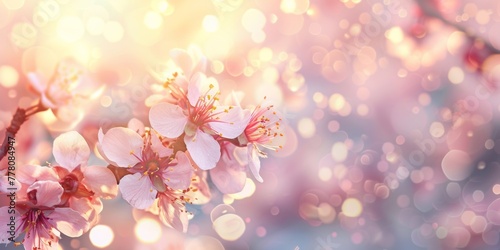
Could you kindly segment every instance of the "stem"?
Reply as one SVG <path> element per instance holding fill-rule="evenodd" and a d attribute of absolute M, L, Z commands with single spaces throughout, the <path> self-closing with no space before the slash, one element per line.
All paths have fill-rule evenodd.
<path fill-rule="evenodd" d="M 441 21 L 445 24 L 454 28 L 462 32 L 472 41 L 479 40 L 483 43 L 485 47 L 495 54 L 500 54 L 500 50 L 494 47 L 490 42 L 485 39 L 480 37 L 476 34 L 474 34 L 469 30 L 462 26 L 445 18 L 430 4 L 429 5 L 429 0 L 415 0 L 416 4 L 419 6 L 422 11 L 426 16 L 435 18 Z"/>
<path fill-rule="evenodd" d="M 0 147 L 0 160 L 2 160 L 8 151 L 8 144 L 9 138 L 15 138 L 15 136 L 19 130 L 22 124 L 31 116 L 37 113 L 42 111 L 47 110 L 41 103 L 30 107 L 26 109 L 17 108 L 16 112 L 13 116 L 10 126 L 6 130 L 5 136 L 2 144 Z"/>
<path fill-rule="evenodd" d="M 111 170 L 115 177 L 117 184 L 119 184 L 120 180 L 126 175 L 131 174 L 127 169 L 127 168 L 118 167 L 111 164 L 110 164 L 106 167 L 110 170 Z"/>

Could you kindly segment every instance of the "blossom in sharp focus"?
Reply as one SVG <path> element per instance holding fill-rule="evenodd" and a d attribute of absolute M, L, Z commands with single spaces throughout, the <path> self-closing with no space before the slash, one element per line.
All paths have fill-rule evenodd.
<path fill-rule="evenodd" d="M 261 182 L 264 181 L 260 175 L 260 161 L 259 157 L 267 158 L 267 154 L 261 150 L 261 147 L 273 150 L 277 150 L 283 146 L 279 145 L 274 145 L 273 139 L 279 136 L 283 136 L 281 124 L 282 120 L 276 111 L 274 111 L 272 105 L 264 107 L 259 104 L 252 112 L 250 120 L 243 133 L 238 136 L 238 141 L 241 146 L 247 146 L 247 151 L 248 167 L 256 179 Z"/>
<path fill-rule="evenodd" d="M 71 237 L 79 237 L 89 229 L 89 222 L 78 212 L 68 207 L 61 206 L 61 199 L 65 189 L 56 181 L 41 180 L 35 182 L 27 188 L 22 196 L 27 198 L 18 200 L 14 215 L 16 228 L 12 240 L 19 236 L 24 232 L 24 238 L 19 242 L 15 243 L 15 245 L 23 244 L 26 250 L 43 249 L 58 249 L 57 246 L 61 233 Z M 0 233 L 0 243 L 9 243 L 11 235 L 9 231 L 10 216 L 0 216 L 0 221 L 2 229 Z M 0 209 L 1 214 L 8 215 L 10 208 L 6 206 Z"/>
<path fill-rule="evenodd" d="M 100 142 L 102 150 L 106 157 L 119 167 L 126 168 L 130 174 L 126 175 L 120 180 L 119 187 L 124 199 L 134 207 L 140 209 L 145 209 L 151 206 L 157 197 L 158 192 L 165 192 L 168 188 L 181 190 L 189 188 L 192 172 L 192 167 L 188 158 L 185 153 L 180 151 L 173 155 L 173 150 L 164 146 L 154 131 L 148 131 L 143 137 L 131 129 L 118 127 L 111 129 L 104 134 Z"/>
<path fill-rule="evenodd" d="M 114 175 L 110 170 L 102 166 L 87 166 L 87 162 L 90 156 L 90 150 L 84 138 L 78 132 L 72 131 L 60 135 L 53 141 L 53 154 L 56 162 L 49 167 L 45 167 L 33 165 L 26 165 L 18 169 L 17 173 L 17 179 L 23 184 L 30 184 L 38 180 L 44 180 L 57 181 L 64 191 L 61 197 L 61 206 L 68 206 L 82 214 L 92 225 L 97 222 L 98 216 L 102 209 L 101 198 L 110 199 L 116 196 L 118 189 Z"/>
<path fill-rule="evenodd" d="M 165 225 L 175 229 L 182 232 L 186 232 L 188 227 L 188 213 L 186 209 L 186 203 L 190 202 L 191 198 L 189 197 L 194 190 L 191 187 L 185 190 L 176 190 L 168 187 L 165 191 L 157 193 L 157 198 L 153 204 L 145 210 L 159 216 L 159 220 Z"/>
<path fill-rule="evenodd" d="M 182 88 L 171 83 L 171 89 L 178 100 L 177 104 L 165 103 L 160 103 L 152 107 L 149 114 L 151 126 L 162 135 L 168 138 L 176 138 L 184 135 L 184 141 L 189 154 L 194 162 L 200 169 L 205 170 L 211 169 L 215 167 L 220 158 L 220 146 L 216 139 L 218 137 L 231 139 L 235 138 L 241 134 L 248 122 L 249 116 L 239 107 L 219 105 L 218 98 L 219 93 L 216 80 L 212 78 L 207 78 L 203 73 L 196 73 L 189 82 L 187 94 Z"/>

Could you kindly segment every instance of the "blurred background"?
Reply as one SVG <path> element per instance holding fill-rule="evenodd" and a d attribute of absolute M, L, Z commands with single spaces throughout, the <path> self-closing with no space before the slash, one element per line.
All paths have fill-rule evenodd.
<path fill-rule="evenodd" d="M 500 136 L 498 131 L 500 104 L 498 89 L 500 76 L 500 2 L 484 0 L 218 0 L 204 1 L 156 0 L 150 1 L 128 0 L 0 0 L 0 129 L 4 131 L 17 107 L 25 108 L 37 102 L 38 96 L 28 88 L 27 73 L 36 71 L 50 76 L 59 61 L 70 56 L 86 67 L 95 82 L 106 87 L 102 94 L 82 107 L 80 116 L 64 115 L 58 119 L 49 111 L 38 114 L 25 123 L 18 134 L 18 164 L 51 162 L 52 141 L 58 134 L 70 130 L 78 130 L 94 148 L 99 127 L 125 126 L 132 117 L 147 122 L 149 106 L 165 92 L 161 85 L 171 66 L 169 51 L 174 48 L 199 47 L 211 62 L 206 73 L 218 79 L 223 97 L 236 90 L 244 93 L 243 105 L 255 105 L 267 97 L 284 116 L 287 124 L 284 149 L 262 160 L 263 184 L 248 178 L 244 191 L 233 195 L 222 195 L 211 183 L 212 199 L 208 204 L 188 207 L 195 214 L 185 235 L 160 225 L 154 216 L 135 211 L 121 198 L 105 201 L 99 224 L 80 238 L 62 237 L 62 249 L 291 249 L 500 249 Z M 92 157 L 90 164 L 105 164 L 100 158 Z"/>

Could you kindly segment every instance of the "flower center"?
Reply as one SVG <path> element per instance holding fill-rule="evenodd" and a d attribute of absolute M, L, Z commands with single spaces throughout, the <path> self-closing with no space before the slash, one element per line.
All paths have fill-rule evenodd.
<path fill-rule="evenodd" d="M 60 184 L 63 188 L 66 193 L 73 193 L 77 191 L 78 190 L 79 182 L 77 177 L 73 174 L 68 174 L 64 179 L 60 181 Z"/>
<path fill-rule="evenodd" d="M 29 201 L 35 205 L 37 204 L 37 200 L 36 196 L 37 190 L 31 190 L 31 191 L 27 193 L 28 199 Z"/>
<path fill-rule="evenodd" d="M 31 208 L 24 216 L 20 228 L 26 233 L 22 243 L 28 238 L 33 237 L 31 238 L 38 239 L 43 238 L 43 241 L 38 241 L 34 240 L 34 245 L 33 249 L 45 249 L 45 247 L 40 244 L 45 243 L 51 247 L 52 241 L 57 241 L 56 236 L 52 232 L 52 226 L 49 222 L 49 219 L 45 217 L 43 211 L 37 208 Z"/>
<path fill-rule="evenodd" d="M 198 126 L 193 123 L 194 122 L 189 121 L 188 122 L 185 127 L 185 134 L 188 136 L 194 136 L 198 127 Z"/>
<path fill-rule="evenodd" d="M 147 170 L 148 168 L 147 172 L 150 174 L 154 173 L 159 170 L 160 167 L 158 162 L 153 160 L 154 161 L 149 161 L 147 164 Z"/>

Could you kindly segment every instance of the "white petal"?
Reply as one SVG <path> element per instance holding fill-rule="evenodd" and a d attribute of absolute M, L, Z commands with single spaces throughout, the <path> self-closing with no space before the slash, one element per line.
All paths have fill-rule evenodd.
<path fill-rule="evenodd" d="M 197 73 L 193 75 L 192 79 L 190 79 L 188 87 L 188 91 L 187 96 L 189 101 L 192 106 L 196 106 L 196 105 L 198 101 L 205 93 L 208 88 L 204 88 L 204 84 L 205 85 L 207 80 L 206 76 L 202 73 Z"/>
<path fill-rule="evenodd" d="M 250 119 L 251 115 L 248 110 L 244 110 L 239 107 L 232 107 L 232 108 L 221 106 L 217 108 L 216 112 L 219 111 L 221 112 L 219 116 L 219 121 L 215 122 L 210 122 L 209 126 L 222 136 L 222 137 L 231 139 L 239 136 L 243 132 L 247 125 Z"/>
<path fill-rule="evenodd" d="M 9 238 L 13 237 L 14 240 L 19 234 L 19 231 L 17 230 L 21 224 L 21 219 L 22 217 L 17 210 L 10 208 L 7 206 L 2 206 L 4 207 L 0 207 L 0 214 L 3 216 L 0 216 L 0 244 L 5 244 L 10 243 Z M 11 235 L 9 231 L 10 231 L 10 225 L 7 224 L 13 224 L 14 228 L 13 233 L 15 235 Z M 13 220 L 14 219 L 12 223 L 11 221 L 11 216 Z M 5 247 L 1 247 L 0 249 L 2 249 Z"/>
<path fill-rule="evenodd" d="M 124 176 L 120 181 L 119 188 L 123 198 L 130 204 L 134 207 L 138 209 L 146 209 L 152 205 L 156 197 L 157 191 L 154 189 L 150 179 L 146 176 L 144 176 L 140 173 L 136 173 L 136 174 Z"/>
<path fill-rule="evenodd" d="M 27 77 L 30 81 L 30 85 L 39 93 L 40 93 L 44 92 L 47 87 L 47 81 L 45 77 L 41 74 L 37 72 L 29 72 L 27 75 Z"/>
<path fill-rule="evenodd" d="M 57 163 L 62 167 L 66 168 L 70 172 L 76 167 L 80 165 L 85 165 L 90 155 L 90 149 L 87 143 L 83 137 L 79 133 L 75 131 L 71 131 L 60 135 L 54 140 L 53 145 L 53 151 L 54 157 Z"/>
<path fill-rule="evenodd" d="M 115 177 L 111 170 L 105 167 L 97 166 L 88 166 L 83 169 L 83 173 L 84 177 L 82 181 L 84 185 L 91 189 L 96 195 L 105 199 L 109 199 L 113 198 L 117 195 L 118 189 Z"/>
<path fill-rule="evenodd" d="M 181 135 L 184 131 L 187 122 L 187 118 L 184 114 L 182 109 L 179 106 L 168 103 L 159 103 L 151 108 L 149 113 L 149 117 L 152 128 L 154 129 L 162 135 L 171 138 L 175 138 Z"/>
<path fill-rule="evenodd" d="M 174 49 L 170 51 L 170 56 L 175 63 L 183 72 L 188 78 L 191 74 L 193 66 L 193 62 L 191 57 L 185 50 L 181 49 Z"/>
<path fill-rule="evenodd" d="M 207 60 L 206 58 L 199 47 L 191 45 L 188 49 L 188 53 L 191 57 L 193 64 L 192 73 L 198 72 L 205 72 L 206 70 Z"/>
<path fill-rule="evenodd" d="M 85 218 L 81 216 L 78 212 L 70 208 L 55 208 L 53 212 L 47 216 L 52 220 L 48 220 L 57 230 L 66 235 L 72 237 L 78 237 L 82 235 L 89 227 L 88 223 Z"/>
<path fill-rule="evenodd" d="M 9 178 L 8 176 L 0 176 L 0 194 L 9 194 L 10 192 L 17 191 L 21 189 L 21 183 L 16 179 Z"/>
<path fill-rule="evenodd" d="M 58 182 L 52 181 L 37 181 L 27 189 L 28 194 L 31 190 L 36 190 L 36 194 L 37 206 L 54 207 L 52 206 L 58 205 L 61 201 L 61 197 L 64 191 L 62 187 Z"/>
<path fill-rule="evenodd" d="M 165 184 L 174 189 L 179 189 L 183 190 L 189 188 L 193 171 L 190 161 L 184 152 L 180 151 L 176 153 L 176 158 L 178 163 L 174 166 L 167 168 L 163 176 L 165 180 Z"/>
<path fill-rule="evenodd" d="M 159 137 L 156 132 L 156 131 L 153 130 L 151 134 L 151 147 L 153 150 L 154 151 L 158 153 L 160 157 L 165 157 L 169 156 L 173 153 L 173 149 L 170 148 L 163 145 L 159 138 Z"/>
<path fill-rule="evenodd" d="M 141 135 L 144 134 L 145 130 L 145 127 L 143 122 L 135 118 L 132 118 L 128 123 L 127 127 L 132 130 L 136 132 Z"/>
<path fill-rule="evenodd" d="M 249 167 L 256 180 L 260 182 L 263 182 L 263 180 L 259 173 L 260 171 L 260 160 L 258 154 L 258 150 L 255 145 L 251 144 L 250 143 L 247 147 L 248 149 L 248 153 Z"/>
<path fill-rule="evenodd" d="M 141 136 L 135 132 L 127 128 L 116 127 L 109 130 L 104 136 L 102 143 L 102 149 L 107 158 L 116 163 L 120 167 L 126 167 L 135 165 L 140 160 L 136 158 L 142 156 L 142 152 L 143 140 Z"/>
<path fill-rule="evenodd" d="M 17 180 L 22 183 L 30 185 L 36 181 L 37 180 L 46 180 L 59 181 L 59 177 L 55 171 L 51 168 L 42 166 L 34 165 L 24 165 L 17 169 L 16 176 Z"/>
<path fill-rule="evenodd" d="M 184 139 L 187 149 L 189 152 L 191 157 L 198 167 L 203 170 L 213 169 L 220 158 L 220 146 L 216 140 L 212 136 L 205 133 L 198 129 L 194 137 L 190 137 L 186 136 Z"/>
<path fill-rule="evenodd" d="M 219 190 L 223 193 L 228 194 L 240 192 L 243 188 L 245 184 L 246 180 L 246 165 L 241 165 L 233 155 L 231 151 L 236 147 L 232 146 L 228 146 L 231 157 L 225 153 L 222 154 L 221 159 L 218 163 L 216 167 L 210 170 L 210 175 L 213 182 Z"/>
<path fill-rule="evenodd" d="M 161 195 L 159 198 L 158 207 L 159 205 L 159 218 L 162 223 L 179 231 L 186 232 L 188 223 L 187 213 L 180 211 L 181 207 L 177 204 L 172 204 L 169 198 L 165 196 Z"/>
<path fill-rule="evenodd" d="M 108 163 L 114 165 L 114 166 L 118 166 L 118 164 L 112 161 L 107 157 L 102 148 L 102 143 L 104 136 L 104 134 L 101 127 L 98 132 L 98 142 L 96 143 L 96 147 L 100 156 Z"/>
<path fill-rule="evenodd" d="M 231 94 L 226 97 L 224 101 L 224 104 L 228 105 L 233 106 L 241 107 L 241 101 L 243 100 L 245 93 L 242 91 L 232 91 Z"/>

